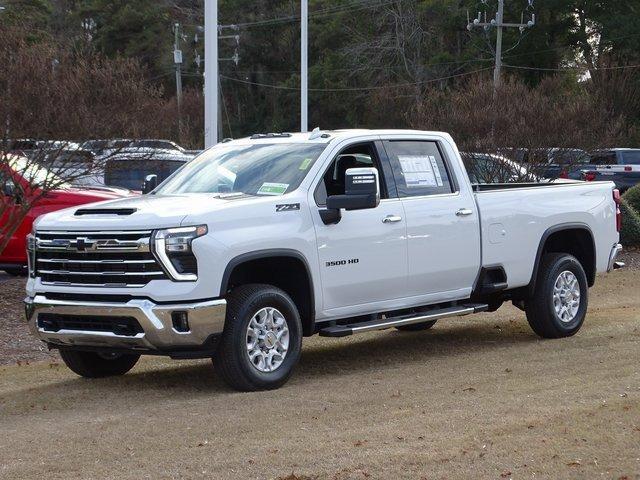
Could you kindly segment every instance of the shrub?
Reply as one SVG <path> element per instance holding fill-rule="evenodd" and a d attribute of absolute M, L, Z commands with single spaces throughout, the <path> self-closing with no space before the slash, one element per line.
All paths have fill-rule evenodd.
<path fill-rule="evenodd" d="M 623 196 L 623 197 L 630 206 L 635 209 L 636 212 L 640 212 L 640 183 L 627 191 Z"/>
<path fill-rule="evenodd" d="M 621 209 L 623 217 L 622 219 L 621 242 L 624 246 L 640 246 L 640 214 L 628 203 L 627 199 L 623 198 L 621 204 Z"/>

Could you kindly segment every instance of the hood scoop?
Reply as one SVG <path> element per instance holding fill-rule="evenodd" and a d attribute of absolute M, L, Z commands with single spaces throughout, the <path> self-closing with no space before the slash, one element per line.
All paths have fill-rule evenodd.
<path fill-rule="evenodd" d="M 138 210 L 135 208 L 84 208 L 76 210 L 74 216 L 95 215 L 110 215 L 127 216 L 133 214 Z"/>

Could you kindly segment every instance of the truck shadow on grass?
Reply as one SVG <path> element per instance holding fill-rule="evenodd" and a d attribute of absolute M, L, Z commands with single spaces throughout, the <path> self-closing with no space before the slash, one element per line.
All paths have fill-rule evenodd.
<path fill-rule="evenodd" d="M 448 324 L 438 325 L 430 331 L 414 332 L 400 332 L 393 330 L 339 339 L 306 338 L 301 361 L 289 382 L 280 390 L 269 392 L 270 397 L 277 398 L 280 392 L 287 394 L 287 390 L 294 389 L 310 382 L 320 381 L 328 376 L 339 380 L 342 374 L 358 372 L 366 375 L 380 370 L 414 364 L 422 365 L 436 359 L 476 353 L 488 350 L 504 349 L 533 344 L 540 341 L 529 329 L 525 321 L 492 321 L 486 316 L 483 321 L 458 325 Z M 238 394 L 227 387 L 218 377 L 209 361 L 203 360 L 197 363 L 172 364 L 165 361 L 160 365 L 145 361 L 125 376 L 91 380 L 77 378 L 65 379 L 56 383 L 28 388 L 29 403 L 24 404 L 25 390 L 10 393 L 2 396 L 6 414 L 28 411 L 32 404 L 36 406 L 46 403 L 48 410 L 78 409 L 78 398 L 82 399 L 80 408 L 90 410 L 92 405 L 103 404 L 108 397 L 113 406 L 117 406 L 119 396 L 126 392 L 128 404 L 140 402 L 141 407 L 155 400 L 179 395 L 190 400 L 218 395 Z M 52 369 L 66 369 L 63 363 Z"/>

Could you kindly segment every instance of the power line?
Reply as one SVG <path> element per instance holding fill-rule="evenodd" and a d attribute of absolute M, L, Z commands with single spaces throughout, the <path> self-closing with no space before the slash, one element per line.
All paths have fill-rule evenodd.
<path fill-rule="evenodd" d="M 615 66 L 609 67 L 600 67 L 590 68 L 586 66 L 579 66 L 571 67 L 571 66 L 556 68 L 532 67 L 524 66 L 520 66 L 504 64 L 504 67 L 518 69 L 541 71 L 577 71 L 592 70 L 596 71 L 603 70 L 619 70 L 635 68 L 640 68 L 640 64 L 634 65 Z"/>
<path fill-rule="evenodd" d="M 346 12 L 358 11 L 359 10 L 376 8 L 388 5 L 394 3 L 395 0 L 388 0 L 376 2 L 371 2 L 368 0 L 361 0 L 349 4 L 321 9 L 309 13 L 309 18 L 313 18 L 331 15 Z M 251 22 L 246 22 L 235 24 L 239 27 L 243 28 L 257 26 L 268 26 L 283 23 L 288 23 L 300 20 L 300 15 L 290 15 L 292 16 L 279 17 Z"/>
<path fill-rule="evenodd" d="M 365 91 L 393 88 L 399 88 L 419 85 L 431 83 L 469 75 L 490 70 L 494 67 L 486 67 L 478 70 L 451 75 L 444 77 L 435 78 L 427 80 L 400 84 L 380 85 L 365 87 L 326 88 L 309 88 L 309 91 L 320 92 L 342 92 Z M 276 85 L 250 81 L 222 75 L 220 77 L 233 82 L 281 90 L 298 91 L 299 87 L 290 87 L 282 85 Z"/>

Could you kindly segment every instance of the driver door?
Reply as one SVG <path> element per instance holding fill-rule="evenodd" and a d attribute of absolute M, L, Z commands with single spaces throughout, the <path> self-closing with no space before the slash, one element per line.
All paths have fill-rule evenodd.
<path fill-rule="evenodd" d="M 316 206 L 313 210 L 323 294 L 323 310 L 331 315 L 348 315 L 376 309 L 375 305 L 405 297 L 407 278 L 407 257 L 406 226 L 402 204 L 395 192 L 395 186 L 389 165 L 382 164 L 376 143 L 369 142 L 349 146 L 336 155 L 327 167 L 315 190 L 314 198 Z M 342 219 L 336 224 L 325 225 L 318 212 L 325 208 L 327 196 L 345 194 L 344 174 L 348 168 L 375 167 L 378 171 L 380 182 L 380 204 L 375 208 L 359 210 L 341 211 Z"/>

